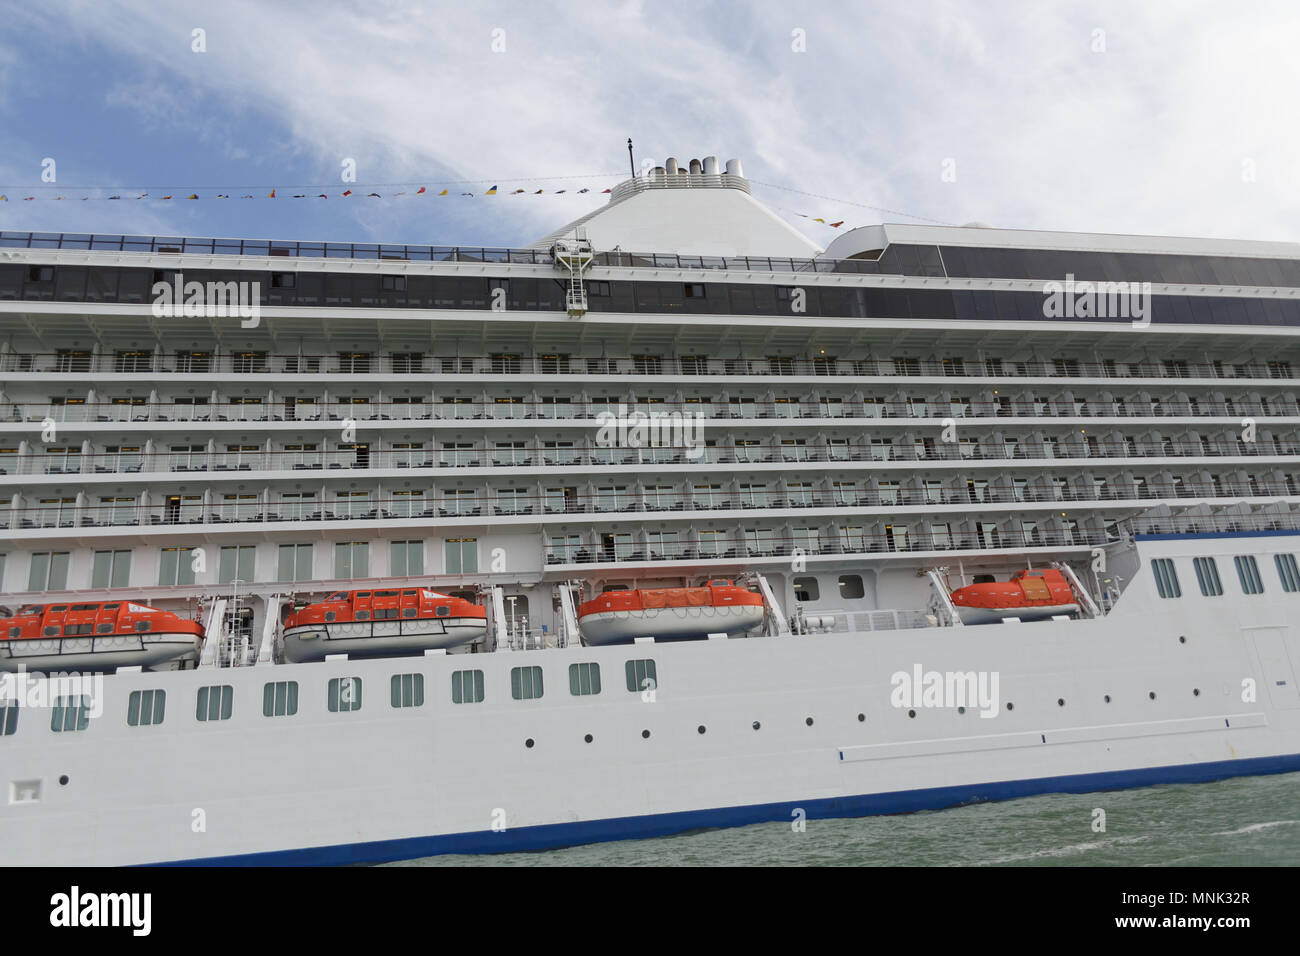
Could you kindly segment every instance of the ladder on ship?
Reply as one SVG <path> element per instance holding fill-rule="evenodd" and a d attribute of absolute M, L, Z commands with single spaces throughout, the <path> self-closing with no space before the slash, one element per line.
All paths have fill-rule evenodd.
<path fill-rule="evenodd" d="M 570 318 L 580 318 L 587 313 L 587 298 L 583 278 L 585 272 L 594 260 L 594 250 L 587 238 L 585 227 L 576 227 L 573 236 L 557 239 L 550 250 L 556 269 L 567 270 L 568 276 L 568 284 L 566 292 L 566 311 Z"/>

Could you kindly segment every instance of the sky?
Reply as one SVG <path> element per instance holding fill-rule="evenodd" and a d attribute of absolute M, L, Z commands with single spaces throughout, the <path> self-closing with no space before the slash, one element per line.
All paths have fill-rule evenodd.
<path fill-rule="evenodd" d="M 823 247 L 846 228 L 882 222 L 985 222 L 1000 227 L 1300 241 L 1300 131 L 1294 104 L 1300 84 L 1300 3 L 1279 2 L 945 2 L 926 0 L 839 3 L 555 0 L 551 3 L 297 2 L 109 0 L 0 0 L 0 195 L 0 229 L 497 246 L 524 245 L 604 203 L 602 191 L 630 175 L 625 140 L 633 138 L 637 159 L 741 158 L 755 195 Z M 147 200 L 79 199 L 149 192 Z M 346 161 L 355 164 L 356 182 L 343 181 Z"/>

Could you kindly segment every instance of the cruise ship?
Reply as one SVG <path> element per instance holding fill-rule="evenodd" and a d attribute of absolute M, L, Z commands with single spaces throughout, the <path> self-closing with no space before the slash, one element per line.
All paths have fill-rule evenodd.
<path fill-rule="evenodd" d="M 709 157 L 660 165 L 613 188 L 601 208 L 519 248 L 0 232 L 0 716 L 0 861 L 7 864 L 336 863 L 537 849 L 722 826 L 913 811 L 1050 792 L 1079 792 L 1300 770 L 1300 569 L 1300 244 L 887 223 L 850 229 L 822 249 L 754 198 L 740 163 Z"/>

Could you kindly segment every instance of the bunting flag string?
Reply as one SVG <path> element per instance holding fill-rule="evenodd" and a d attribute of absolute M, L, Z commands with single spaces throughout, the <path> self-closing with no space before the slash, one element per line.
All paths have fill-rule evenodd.
<path fill-rule="evenodd" d="M 442 198 L 465 198 L 531 195 L 542 196 L 610 195 L 613 188 L 595 189 L 591 186 L 554 189 L 503 188 L 497 181 L 481 192 L 461 189 L 452 191 L 451 185 L 484 185 L 491 180 L 449 182 L 436 193 L 429 191 L 429 185 L 420 183 L 356 184 L 335 193 L 326 185 L 297 187 L 308 191 L 283 194 L 278 192 L 279 187 L 270 187 L 264 195 L 265 200 L 346 200 L 351 199 L 406 200 L 429 197 Z M 35 185 L 23 187 L 0 187 L 0 204 L 16 201 L 135 201 L 158 202 L 214 200 L 253 200 L 261 198 L 257 191 L 215 191 L 221 187 L 147 187 L 137 193 L 124 187 L 85 186 L 81 187 L 60 187 Z M 766 186 L 790 193 L 931 222 L 940 221 L 887 209 L 754 181 L 754 185 Z M 773 206 L 787 214 L 837 230 L 855 228 L 846 217 L 808 212 Z M 550 179 L 575 179 L 584 177 L 539 177 L 534 181 Z M 61 190 L 55 195 L 41 194 L 56 189 Z M 391 191 L 388 187 L 415 187 Z M 70 195 L 74 189 L 85 194 Z"/>

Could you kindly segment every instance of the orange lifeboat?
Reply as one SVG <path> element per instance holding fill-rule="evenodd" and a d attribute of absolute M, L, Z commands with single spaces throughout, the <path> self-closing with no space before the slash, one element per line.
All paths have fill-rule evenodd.
<path fill-rule="evenodd" d="M 38 604 L 22 606 L 14 616 L 0 619 L 0 672 L 33 671 L 106 671 L 125 666 L 152 668 L 187 657 L 197 658 L 205 634 L 202 625 L 179 615 L 127 600 L 103 602 Z"/>
<path fill-rule="evenodd" d="M 951 599 L 964 624 L 990 623 L 1012 617 L 1028 620 L 1036 620 L 1078 612 L 1079 608 L 1071 586 L 1060 571 L 1053 569 L 1019 571 L 1006 581 L 978 583 L 962 587 L 951 592 Z"/>
<path fill-rule="evenodd" d="M 636 637 L 653 637 L 659 640 L 702 638 L 714 633 L 737 634 L 762 624 L 764 610 L 762 596 L 728 580 L 712 580 L 705 587 L 623 590 L 607 591 L 592 600 L 582 603 L 578 610 L 579 626 L 586 643 L 594 645 L 632 642 Z"/>
<path fill-rule="evenodd" d="M 283 623 L 283 648 L 285 658 L 292 662 L 320 661 L 330 654 L 348 654 L 356 656 L 380 656 L 414 654 L 427 649 L 446 648 L 470 642 L 487 634 L 485 606 L 425 588 L 404 588 L 345 591 L 337 592 L 288 616 Z"/>

